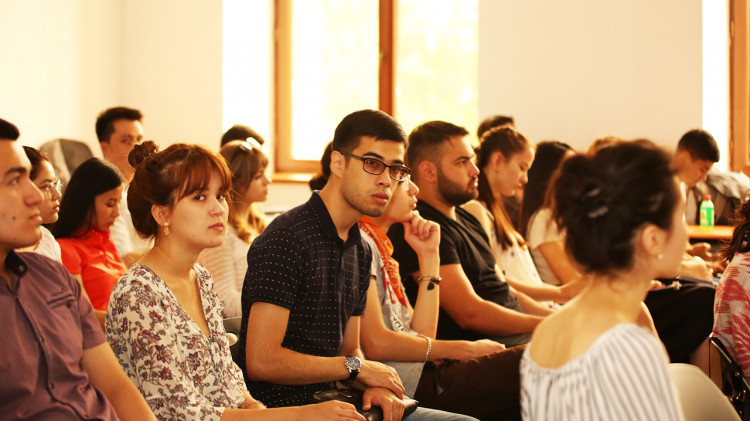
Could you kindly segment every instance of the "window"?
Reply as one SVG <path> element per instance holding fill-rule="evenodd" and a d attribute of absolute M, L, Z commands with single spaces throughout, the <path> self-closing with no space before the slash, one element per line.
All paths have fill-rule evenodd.
<path fill-rule="evenodd" d="M 477 0 L 458 0 L 436 7 L 434 2 L 426 0 L 351 0 L 344 2 L 333 0 L 276 0 L 276 109 L 277 171 L 285 173 L 317 173 L 321 153 L 332 138 L 336 125 L 347 113 L 364 108 L 378 108 L 394 116 L 407 131 L 425 120 L 442 119 L 466 126 L 471 131 L 476 126 L 478 118 L 477 95 Z M 310 175 L 298 175 L 285 178 L 307 180 Z"/>

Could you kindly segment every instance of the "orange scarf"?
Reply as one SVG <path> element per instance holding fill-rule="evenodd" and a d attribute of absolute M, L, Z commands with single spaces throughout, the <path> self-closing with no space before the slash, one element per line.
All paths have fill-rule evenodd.
<path fill-rule="evenodd" d="M 401 287 L 398 262 L 392 258 L 393 246 L 390 240 L 384 232 L 369 218 L 366 216 L 359 220 L 359 228 L 363 231 L 373 240 L 377 247 L 381 257 L 383 264 L 384 285 L 390 292 L 391 298 L 395 295 L 401 304 L 406 305 L 406 300 Z"/>

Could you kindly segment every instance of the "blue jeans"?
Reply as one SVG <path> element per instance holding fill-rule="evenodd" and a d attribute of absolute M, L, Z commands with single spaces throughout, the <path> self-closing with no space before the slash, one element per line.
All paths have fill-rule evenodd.
<path fill-rule="evenodd" d="M 403 418 L 404 421 L 421 421 L 426 420 L 449 421 L 478 421 L 477 419 L 466 415 L 458 414 L 427 408 L 419 407 L 413 413 L 408 416 Z"/>

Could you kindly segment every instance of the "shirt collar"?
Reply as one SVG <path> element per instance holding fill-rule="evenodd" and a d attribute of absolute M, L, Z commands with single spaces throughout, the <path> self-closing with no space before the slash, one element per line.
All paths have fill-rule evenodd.
<path fill-rule="evenodd" d="M 324 202 L 320 196 L 318 191 L 314 191 L 308 203 L 309 203 L 312 210 L 315 215 L 321 229 L 327 236 L 341 240 L 338 234 L 336 227 Z M 349 228 L 347 243 L 354 241 L 361 242 L 361 237 L 358 224 L 356 223 Z"/>
<path fill-rule="evenodd" d="M 5 262 L 5 267 L 10 271 L 14 272 L 16 275 L 21 276 L 24 274 L 27 269 L 27 265 L 15 251 L 10 251 L 6 257 Z"/>

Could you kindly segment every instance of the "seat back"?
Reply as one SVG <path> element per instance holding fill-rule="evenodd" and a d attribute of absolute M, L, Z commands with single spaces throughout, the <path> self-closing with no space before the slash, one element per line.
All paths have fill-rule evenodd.
<path fill-rule="evenodd" d="M 232 357 L 233 361 L 238 364 L 239 337 L 241 328 L 241 316 L 236 318 L 229 318 L 223 320 L 224 327 L 227 334 L 230 350 Z"/>
<path fill-rule="evenodd" d="M 89 147 L 86 143 L 80 141 L 60 138 L 48 141 L 40 146 L 40 150 L 48 155 L 51 163 L 58 177 L 63 183 L 63 190 L 67 185 L 71 175 L 79 165 L 94 156 Z"/>
<path fill-rule="evenodd" d="M 710 342 L 711 345 L 721 358 L 721 373 L 722 393 L 727 396 L 740 417 L 744 420 L 750 420 L 750 387 L 745 378 L 741 367 L 729 352 L 721 340 L 717 337 L 711 337 Z"/>
<path fill-rule="evenodd" d="M 668 366 L 670 377 L 675 387 L 686 421 L 703 421 L 707 420 L 718 421 L 737 421 L 741 419 L 728 400 L 710 379 L 699 369 L 695 365 L 675 363 Z"/>

